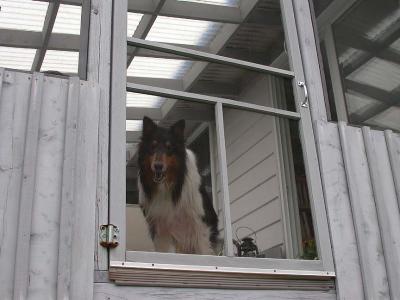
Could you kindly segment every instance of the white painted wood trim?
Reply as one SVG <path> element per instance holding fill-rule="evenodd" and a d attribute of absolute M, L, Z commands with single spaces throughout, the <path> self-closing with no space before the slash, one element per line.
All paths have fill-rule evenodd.
<path fill-rule="evenodd" d="M 247 268 L 270 269 L 302 270 L 315 271 L 324 271 L 321 260 L 280 259 L 270 258 L 260 258 L 256 259 L 247 257 L 234 257 L 220 256 L 198 255 L 183 254 L 161 253 L 151 252 L 131 251 L 127 251 L 127 262 L 139 262 L 165 264 L 210 266 Z"/>
<path fill-rule="evenodd" d="M 216 103 L 215 106 L 216 133 L 217 139 L 217 144 L 219 163 L 221 189 L 222 191 L 222 205 L 224 228 L 224 254 L 229 257 L 233 256 L 233 246 L 232 225 L 230 207 L 229 189 L 228 185 L 229 183 L 228 178 L 227 163 L 226 159 L 225 136 L 224 130 L 223 111 L 223 107 L 221 103 Z"/>
<path fill-rule="evenodd" d="M 343 122 L 339 122 L 339 135 L 348 187 L 352 213 L 359 253 L 362 278 L 363 280 L 364 292 L 366 299 L 378 299 L 383 296 L 389 298 L 389 289 L 387 281 L 382 279 L 386 277 L 385 263 L 382 255 L 376 255 L 379 253 L 383 253 L 375 206 L 372 193 L 369 189 L 371 185 L 368 170 L 364 145 L 361 139 L 361 132 L 358 133 L 358 128 L 348 126 Z"/>
<path fill-rule="evenodd" d="M 274 118 L 274 125 L 276 149 L 278 160 L 277 164 L 279 181 L 280 197 L 281 204 L 285 238 L 286 258 L 298 258 L 302 254 L 301 241 L 301 230 L 299 216 L 298 200 L 294 170 L 293 159 L 290 137 L 290 130 L 288 120 L 281 118 Z M 268 79 L 270 83 L 270 96 L 274 103 L 274 107 L 282 107 L 282 104 L 286 101 L 285 97 L 284 88 L 278 79 L 270 76 Z"/>
<path fill-rule="evenodd" d="M 400 138 L 398 134 L 394 134 L 391 130 L 385 130 L 384 135 L 385 133 L 386 144 L 387 144 L 389 156 L 394 183 L 396 191 L 397 199 L 399 207 L 400 207 L 400 154 L 399 156 L 400 150 Z M 397 143 L 396 145 L 396 141 L 397 139 Z"/>
<path fill-rule="evenodd" d="M 70 299 L 71 273 L 71 251 L 73 236 L 74 202 L 74 193 L 70 192 L 75 190 L 75 186 L 74 175 L 76 166 L 75 165 L 76 158 L 78 111 L 80 88 L 80 83 L 78 77 L 73 77 L 69 80 L 65 130 L 64 149 L 61 201 L 60 226 L 59 245 L 58 261 L 57 294 L 58 299 Z"/>
<path fill-rule="evenodd" d="M 98 140 L 99 100 L 99 90 L 97 85 L 85 82 L 81 84 L 79 100 L 79 106 L 76 156 L 75 165 L 74 184 L 75 188 L 74 193 L 74 207 L 73 234 L 71 253 L 72 258 L 71 265 L 71 287 L 70 291 L 71 299 L 93 299 L 93 277 L 94 261 L 93 257 L 95 236 L 97 232 L 95 229 L 95 211 L 96 195 Z"/>
<path fill-rule="evenodd" d="M 337 124 L 322 122 L 318 122 L 316 126 L 317 140 L 318 149 L 320 156 L 322 182 L 323 182 L 332 241 L 333 252 L 335 260 L 336 280 L 336 291 L 339 299 L 361 300 L 365 299 L 364 295 L 359 256 L 356 237 L 345 172 L 343 165 L 342 150 L 340 146 L 339 134 Z"/>
<path fill-rule="evenodd" d="M 333 95 L 334 93 L 334 99 L 338 120 L 341 121 L 348 122 L 348 117 L 345 99 L 341 76 L 338 63 L 338 59 L 332 30 L 332 26 L 329 25 L 325 32 L 325 47 L 326 53 L 332 85 Z"/>
<path fill-rule="evenodd" d="M 362 132 L 365 145 L 366 153 L 374 196 L 379 226 L 381 234 L 383 252 L 391 297 L 395 299 L 400 297 L 400 265 L 400 238 L 398 230 L 400 227 L 400 213 L 393 183 L 391 170 L 383 132 L 379 131 L 373 131 L 368 127 L 363 127 Z"/>
<path fill-rule="evenodd" d="M 334 272 L 306 270 L 269 269 L 245 267 L 237 267 L 215 266 L 194 265 L 162 264 L 153 263 L 135 262 L 128 262 L 110 261 L 110 267 L 122 269 L 132 269 L 155 270 L 182 271 L 189 271 L 211 273 L 219 273 L 234 274 L 234 273 L 247 275 L 254 274 L 258 274 L 278 276 L 305 276 L 311 278 L 330 279 L 336 276 Z"/>
<path fill-rule="evenodd" d="M 293 4 L 296 26 L 292 29 L 297 31 L 298 39 L 304 71 L 305 80 L 309 93 L 309 97 L 310 109 L 313 121 L 320 120 L 326 121 L 327 119 L 325 100 L 319 63 L 316 43 L 310 8 L 308 0 L 294 0 L 296 1 L 291 1 Z M 290 38 L 288 35 L 286 39 Z"/>
<path fill-rule="evenodd" d="M 120 286 L 108 283 L 95 284 L 94 291 L 94 300 L 118 300 L 122 299 L 129 300 L 158 300 L 162 297 L 168 299 L 185 300 L 189 299 L 204 300 L 216 299 L 221 300 L 230 300 L 234 299 L 247 300 L 291 300 L 298 299 L 321 300 L 337 300 L 336 295 L 334 291 L 310 291 L 288 290 L 277 290 L 273 289 L 263 290 L 249 290 L 227 289 L 210 289 L 188 288 L 144 287 Z"/>
<path fill-rule="evenodd" d="M 23 168 L 23 177 L 21 185 L 21 192 L 20 197 L 17 240 L 15 273 L 14 278 L 14 299 L 26 299 L 29 285 L 29 269 L 30 243 L 31 225 L 36 173 L 37 152 L 38 148 L 39 128 L 43 91 L 43 86 L 44 76 L 40 73 L 34 73 L 31 79 L 31 92 L 29 104 L 29 110 L 27 122 L 27 128 L 25 140 L 25 144 Z"/>
<path fill-rule="evenodd" d="M 113 18 L 111 72 L 110 132 L 109 188 L 109 196 L 110 200 L 109 215 L 109 222 L 117 226 L 120 230 L 119 246 L 110 250 L 110 260 L 125 260 L 126 242 L 126 213 L 125 215 L 126 200 L 126 122 L 126 60 L 121 58 L 127 56 L 127 45 L 126 41 L 127 35 L 127 0 L 113 1 Z"/>
<path fill-rule="evenodd" d="M 109 128 L 110 110 L 111 60 L 112 1 L 92 0 L 91 7 L 88 64 L 88 80 L 92 82 L 98 82 L 100 89 L 99 123 L 98 134 L 99 143 L 98 150 L 97 186 L 96 205 L 96 219 L 95 230 L 97 231 L 101 224 L 108 224 L 109 196 Z M 99 244 L 98 233 L 95 236 L 95 252 L 94 257 L 96 270 L 108 270 L 108 250 Z"/>
<path fill-rule="evenodd" d="M 315 146 L 315 140 L 310 109 L 300 106 L 304 96 L 302 89 L 297 84 L 298 81 L 305 81 L 302 58 L 297 33 L 298 23 L 296 26 L 292 0 L 281 0 L 282 15 L 289 54 L 289 62 L 296 75 L 295 79 L 292 84 L 294 93 L 296 106 L 301 115 L 299 124 L 300 138 L 302 146 L 309 192 L 316 240 L 318 254 L 322 261 L 326 270 L 330 271 L 334 270 L 333 258 L 326 212 L 324 195 L 322 189 L 321 177 L 318 158 Z M 314 117 L 320 116 L 317 112 Z M 322 86 L 320 86 L 322 95 Z"/>

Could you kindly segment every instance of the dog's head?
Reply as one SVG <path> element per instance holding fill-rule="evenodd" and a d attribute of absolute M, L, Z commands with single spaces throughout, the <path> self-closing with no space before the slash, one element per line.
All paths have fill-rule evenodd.
<path fill-rule="evenodd" d="M 140 148 L 139 158 L 146 172 L 150 172 L 152 177 L 153 182 L 157 184 L 161 183 L 165 180 L 172 182 L 176 180 L 177 173 L 182 166 L 182 160 L 185 156 L 184 132 L 185 126 L 185 121 L 183 120 L 178 121 L 169 128 L 163 128 L 154 123 L 149 117 L 143 117 L 143 127 Z"/>

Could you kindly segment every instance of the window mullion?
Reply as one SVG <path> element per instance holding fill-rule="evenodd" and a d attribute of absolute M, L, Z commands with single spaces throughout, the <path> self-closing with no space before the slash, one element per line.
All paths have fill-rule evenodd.
<path fill-rule="evenodd" d="M 220 179 L 222 199 L 222 206 L 224 225 L 224 251 L 226 256 L 233 256 L 232 229 L 231 221 L 230 206 L 229 194 L 228 183 L 228 174 L 226 158 L 225 138 L 224 129 L 223 112 L 223 108 L 222 103 L 216 103 L 215 108 L 216 129 L 217 139 L 218 156 L 219 160 Z"/>
<path fill-rule="evenodd" d="M 118 227 L 121 233 L 119 239 L 119 246 L 110 250 L 110 260 L 125 260 L 126 241 L 126 216 L 125 212 L 126 202 L 126 168 L 125 163 L 126 151 L 125 147 L 126 135 L 126 60 L 121 58 L 126 57 L 127 49 L 126 37 L 127 35 L 127 23 L 126 19 L 127 9 L 127 0 L 113 1 L 113 18 L 112 41 L 111 87 L 110 118 L 110 150 L 109 173 L 109 196 L 110 200 L 109 213 L 109 222 Z"/>

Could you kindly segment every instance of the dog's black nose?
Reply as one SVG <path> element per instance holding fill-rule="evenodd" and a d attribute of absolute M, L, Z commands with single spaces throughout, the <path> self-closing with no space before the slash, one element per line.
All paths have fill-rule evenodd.
<path fill-rule="evenodd" d="M 162 172 L 163 170 L 163 164 L 161 163 L 154 163 L 154 170 L 157 172 Z"/>

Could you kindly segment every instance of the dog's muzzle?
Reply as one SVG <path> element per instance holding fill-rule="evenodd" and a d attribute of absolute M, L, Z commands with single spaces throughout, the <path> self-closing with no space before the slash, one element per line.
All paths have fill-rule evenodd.
<path fill-rule="evenodd" d="M 162 183 L 164 181 L 165 177 L 165 172 L 160 171 L 156 171 L 154 172 L 153 181 L 156 183 Z"/>
<path fill-rule="evenodd" d="M 155 163 L 153 167 L 153 173 L 154 173 L 153 177 L 153 181 L 156 183 L 161 183 L 164 181 L 165 177 L 166 169 L 165 171 L 164 165 L 159 163 Z"/>

